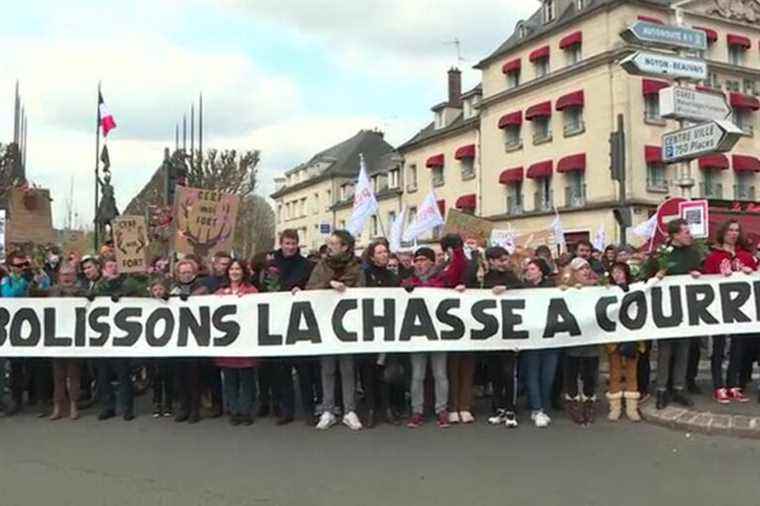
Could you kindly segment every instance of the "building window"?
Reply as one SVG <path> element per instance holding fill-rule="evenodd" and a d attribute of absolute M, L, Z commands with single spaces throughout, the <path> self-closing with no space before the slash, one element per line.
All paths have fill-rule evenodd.
<path fill-rule="evenodd" d="M 535 61 L 534 66 L 535 64 L 535 70 L 536 78 L 541 78 L 549 73 L 549 58 L 542 58 Z"/>
<path fill-rule="evenodd" d="M 371 218 L 371 236 L 372 238 L 380 236 L 379 231 L 379 221 L 377 215 L 372 215 Z"/>
<path fill-rule="evenodd" d="M 285 219 L 288 220 L 291 218 L 291 205 L 290 203 L 286 203 L 285 212 Z"/>
<path fill-rule="evenodd" d="M 435 129 L 439 129 L 444 127 L 445 125 L 444 116 L 443 111 L 436 111 L 435 114 Z"/>
<path fill-rule="evenodd" d="M 327 190 L 326 191 L 326 196 L 325 200 L 326 204 L 326 210 L 329 210 L 333 203 L 332 200 L 332 193 L 330 189 L 329 189 Z"/>
<path fill-rule="evenodd" d="M 744 132 L 744 134 L 749 136 L 753 136 L 754 132 L 754 128 L 752 123 L 753 117 L 752 112 L 745 109 L 734 108 L 733 113 L 733 123 Z"/>
<path fill-rule="evenodd" d="M 432 185 L 436 187 L 444 185 L 444 180 L 443 167 L 432 167 L 431 170 L 432 181 Z"/>
<path fill-rule="evenodd" d="M 540 212 L 553 210 L 553 192 L 551 188 L 551 177 L 541 179 L 537 180 L 537 190 L 534 195 L 534 209 Z"/>
<path fill-rule="evenodd" d="M 320 212 L 319 201 L 319 193 L 314 193 L 314 197 L 311 209 L 312 214 L 317 214 Z"/>
<path fill-rule="evenodd" d="M 727 80 L 725 81 L 726 89 L 727 91 L 740 92 L 741 90 L 741 85 L 740 81 L 736 80 Z"/>
<path fill-rule="evenodd" d="M 413 207 L 415 206 L 409 208 L 407 224 L 406 222 L 405 227 L 410 225 L 414 223 L 416 221 L 417 213 L 417 207 Z"/>
<path fill-rule="evenodd" d="M 506 76 L 507 78 L 507 85 L 508 89 L 517 88 L 520 84 L 520 72 L 516 70 L 517 71 L 508 72 Z"/>
<path fill-rule="evenodd" d="M 354 192 L 354 188 L 353 184 L 349 183 L 347 183 L 341 186 L 341 201 L 344 201 L 353 198 Z"/>
<path fill-rule="evenodd" d="M 510 125 L 503 129 L 505 137 L 505 144 L 507 151 L 512 150 L 520 148 L 522 146 L 521 135 L 521 125 Z"/>
<path fill-rule="evenodd" d="M 544 23 L 549 23 L 555 19 L 555 0 L 544 0 L 543 9 L 543 17 Z"/>
<path fill-rule="evenodd" d="M 516 182 L 506 186 L 506 212 L 511 215 L 521 214 L 523 211 L 522 182 Z"/>
<path fill-rule="evenodd" d="M 583 172 L 576 171 L 568 174 L 569 184 L 566 188 L 566 207 L 581 207 L 585 205 L 586 201 L 586 191 L 585 176 Z"/>
<path fill-rule="evenodd" d="M 279 204 L 277 206 L 277 222 L 280 223 L 283 221 L 283 217 L 282 213 L 283 211 L 282 206 L 283 205 Z"/>
<path fill-rule="evenodd" d="M 545 142 L 550 141 L 552 137 L 551 134 L 550 121 L 550 117 L 542 116 L 544 117 L 537 117 L 532 120 L 533 128 L 533 143 L 537 144 Z"/>
<path fill-rule="evenodd" d="M 469 157 L 461 159 L 461 175 L 463 179 L 468 179 L 474 176 L 474 159 Z"/>
<path fill-rule="evenodd" d="M 721 180 L 721 174 L 720 170 L 707 169 L 702 171 L 703 175 L 703 181 L 701 184 L 701 190 L 702 194 L 705 198 L 722 199 L 723 191 Z"/>
<path fill-rule="evenodd" d="M 518 28 L 518 36 L 520 39 L 524 39 L 527 35 L 527 30 L 525 26 L 521 24 Z"/>
<path fill-rule="evenodd" d="M 649 94 L 644 97 L 645 99 L 644 106 L 645 104 L 645 120 L 649 121 L 658 122 L 662 122 L 662 119 L 660 115 L 659 100 L 659 94 Z"/>
<path fill-rule="evenodd" d="M 728 45 L 728 60 L 731 65 L 743 66 L 745 59 L 745 50 L 743 46 L 737 45 Z"/>
<path fill-rule="evenodd" d="M 668 183 L 665 177 L 665 165 L 658 163 L 647 163 L 647 190 L 653 192 L 668 192 Z"/>
<path fill-rule="evenodd" d="M 410 164 L 407 168 L 406 173 L 406 177 L 407 191 L 415 191 L 417 188 L 417 168 L 416 164 Z"/>
<path fill-rule="evenodd" d="M 721 89 L 721 86 L 716 73 L 712 72 L 708 73 L 708 79 L 704 82 L 705 86 L 709 87 L 709 88 L 717 90 Z"/>
<path fill-rule="evenodd" d="M 738 172 L 736 175 L 736 183 L 734 189 L 734 196 L 735 200 L 744 200 L 755 201 L 754 173 L 750 172 Z"/>
<path fill-rule="evenodd" d="M 392 189 L 395 189 L 399 187 L 399 169 L 395 169 L 389 172 L 388 181 L 388 187 Z"/>
<path fill-rule="evenodd" d="M 576 0 L 576 10 L 579 10 L 577 11 L 583 10 L 586 6 L 586 0 Z"/>
<path fill-rule="evenodd" d="M 756 86 L 756 81 L 755 81 L 751 79 L 744 79 L 743 82 L 743 93 L 747 95 L 757 95 Z"/>
<path fill-rule="evenodd" d="M 344 220 L 340 220 L 339 223 L 339 229 L 344 230 L 346 229 L 346 221 Z"/>
<path fill-rule="evenodd" d="M 563 111 L 564 129 L 564 135 L 567 136 L 577 134 L 585 131 L 585 125 L 583 119 L 583 107 L 568 107 Z"/>
<path fill-rule="evenodd" d="M 396 219 L 396 212 L 394 211 L 390 211 L 388 212 L 387 221 L 387 226 L 390 227 L 392 226 Z"/>
<path fill-rule="evenodd" d="M 303 198 L 301 199 L 300 210 L 300 216 L 303 217 L 307 216 L 307 198 Z"/>
<path fill-rule="evenodd" d="M 566 60 L 568 66 L 573 65 L 580 62 L 582 58 L 582 44 L 574 44 L 565 50 Z"/>

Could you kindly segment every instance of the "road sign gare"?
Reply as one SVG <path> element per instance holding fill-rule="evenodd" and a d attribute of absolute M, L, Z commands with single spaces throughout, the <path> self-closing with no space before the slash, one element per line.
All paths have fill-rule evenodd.
<path fill-rule="evenodd" d="M 723 120 L 729 117 L 732 113 L 732 108 L 723 93 L 717 93 L 705 92 L 677 86 L 662 89 L 659 93 L 660 115 L 665 118 L 682 119 L 698 122 L 704 121 Z"/>

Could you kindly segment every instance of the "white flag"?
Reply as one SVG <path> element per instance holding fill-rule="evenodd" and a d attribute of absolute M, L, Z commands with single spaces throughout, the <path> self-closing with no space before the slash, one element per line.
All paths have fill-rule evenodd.
<path fill-rule="evenodd" d="M 503 247 L 510 255 L 515 253 L 516 247 L 516 239 L 513 230 L 511 229 L 493 229 L 491 233 L 490 240 L 491 245 Z"/>
<path fill-rule="evenodd" d="M 435 228 L 444 224 L 434 192 L 431 191 L 425 198 L 419 208 L 415 220 L 403 233 L 403 242 L 414 241 L 417 237 Z"/>
<path fill-rule="evenodd" d="M 630 229 L 631 233 L 635 235 L 646 239 L 650 239 L 655 233 L 657 226 L 658 221 L 655 213 L 650 219 Z"/>
<path fill-rule="evenodd" d="M 404 207 L 399 215 L 395 219 L 391 225 L 390 231 L 389 242 L 390 251 L 395 252 L 399 251 L 401 247 L 403 227 L 406 217 L 406 207 Z"/>
<path fill-rule="evenodd" d="M 603 224 L 600 224 L 598 229 L 595 235 L 593 244 L 594 248 L 600 251 L 604 251 L 606 244 L 606 235 Z"/>
<path fill-rule="evenodd" d="M 566 244 L 565 239 L 564 230 L 561 223 L 559 215 L 555 208 L 555 218 L 551 224 L 551 228 L 554 236 L 555 244 L 560 247 L 560 251 L 566 248 Z"/>
<path fill-rule="evenodd" d="M 351 217 L 347 226 L 347 230 L 355 237 L 360 236 L 367 220 L 371 216 L 378 210 L 378 204 L 369 179 L 367 173 L 366 166 L 363 155 L 360 155 L 360 171 L 354 195 L 353 209 Z"/>

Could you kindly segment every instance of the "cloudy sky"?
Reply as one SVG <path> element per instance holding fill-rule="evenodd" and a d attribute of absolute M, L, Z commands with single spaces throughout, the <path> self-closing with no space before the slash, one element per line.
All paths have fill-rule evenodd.
<path fill-rule="evenodd" d="M 29 121 L 28 176 L 35 184 L 53 189 L 55 223 L 63 225 L 69 187 L 73 184 L 74 206 L 83 224 L 92 221 L 95 113 L 97 81 L 102 80 L 104 97 L 119 126 L 108 137 L 118 203 L 122 209 L 148 179 L 162 159 L 163 148 L 173 144 L 174 125 L 202 90 L 205 104 L 205 143 L 207 147 L 262 150 L 259 193 L 271 193 L 274 176 L 364 128 L 380 128 L 392 145 L 405 141 L 432 118 L 429 107 L 445 99 L 446 70 L 458 61 L 451 39 L 461 39 L 465 89 L 478 83 L 478 73 L 470 67 L 500 44 L 512 31 L 518 19 L 528 17 L 538 4 L 533 0 L 361 0 L 136 0 L 112 2 L 89 0 L 33 0 L 5 5 L 0 47 L 12 48 L 4 53 L 0 78 L 0 143 L 12 139 L 13 85 L 18 78 Z"/>

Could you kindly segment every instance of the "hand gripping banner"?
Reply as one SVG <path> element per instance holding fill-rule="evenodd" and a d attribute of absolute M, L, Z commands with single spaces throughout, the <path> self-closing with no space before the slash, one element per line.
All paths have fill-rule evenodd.
<path fill-rule="evenodd" d="M 737 274 L 731 277 L 706 276 L 697 280 L 684 275 L 634 284 L 627 292 L 618 287 L 517 289 L 496 297 L 490 290 L 468 290 L 462 293 L 439 289 L 357 288 L 341 293 L 333 291 L 304 291 L 297 294 L 271 293 L 242 296 L 197 296 L 184 301 L 177 299 L 124 298 L 114 302 L 108 298 L 98 298 L 91 302 L 83 298 L 50 298 L 0 299 L 0 357 L 124 357 L 237 356 L 252 357 L 397 352 L 522 350 L 725 334 L 760 333 L 760 277 Z"/>

